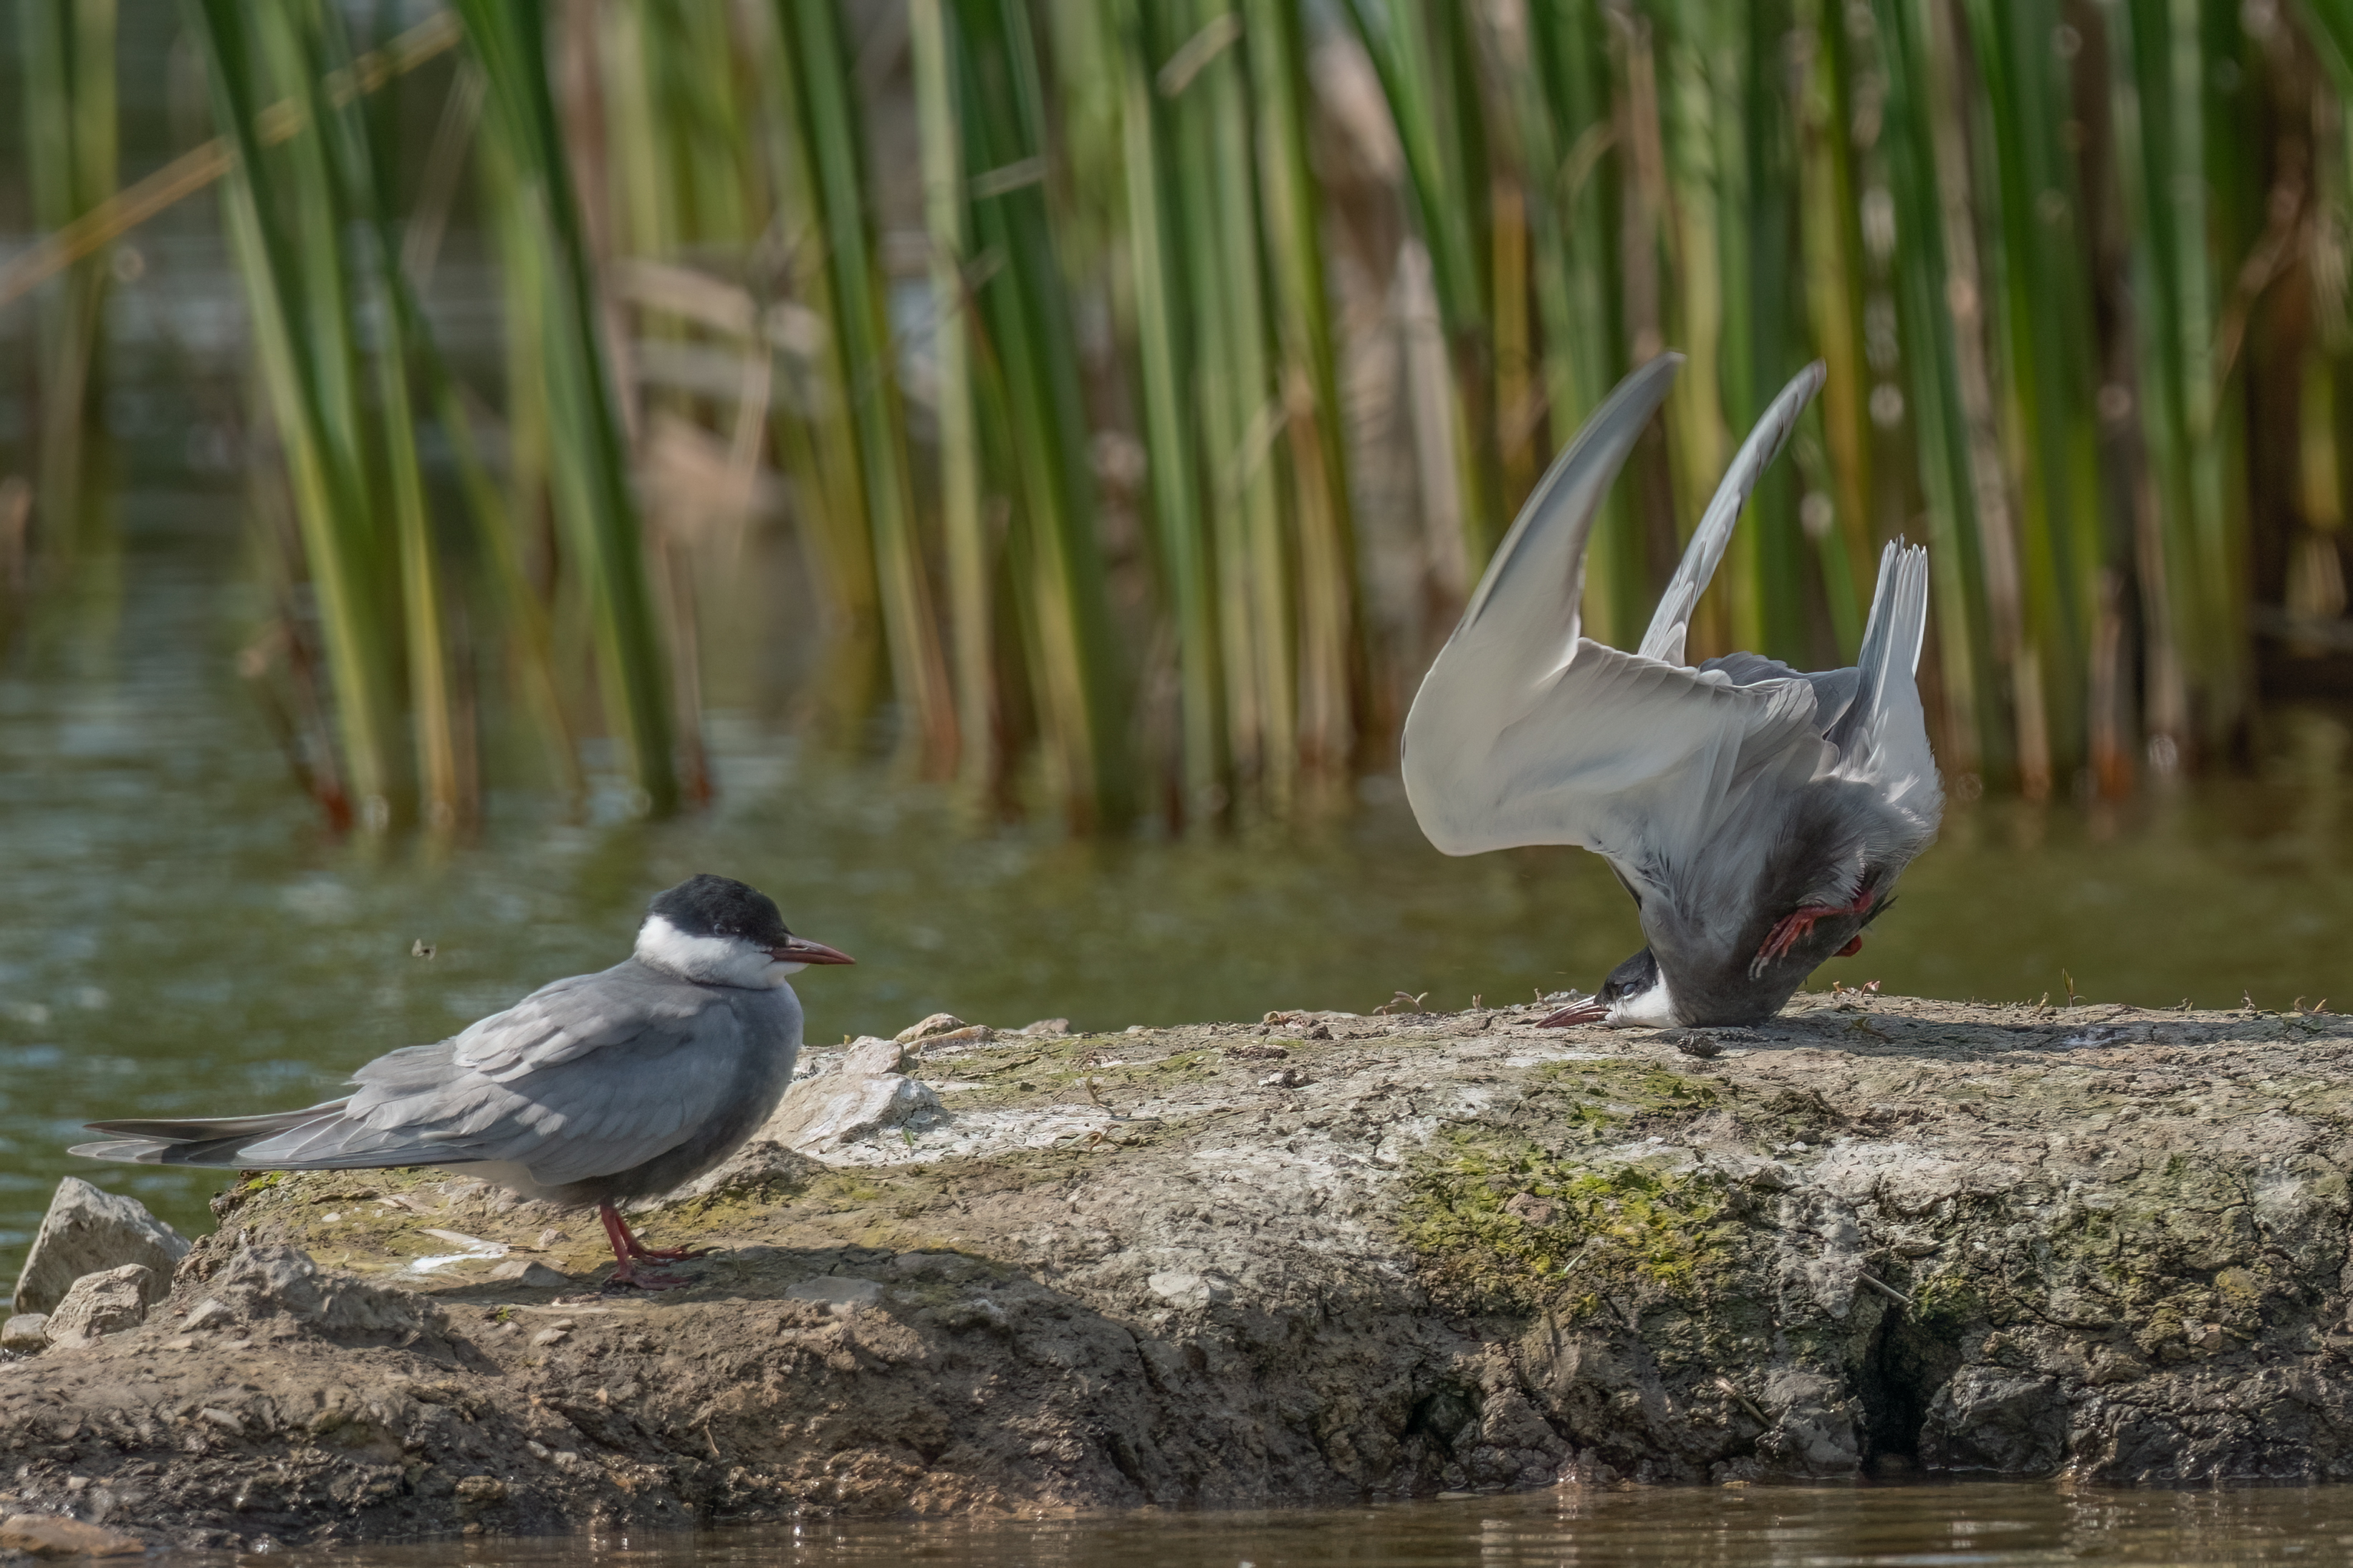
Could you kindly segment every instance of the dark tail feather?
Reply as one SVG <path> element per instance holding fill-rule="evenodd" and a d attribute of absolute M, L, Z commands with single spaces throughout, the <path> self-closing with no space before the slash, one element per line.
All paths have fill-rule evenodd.
<path fill-rule="evenodd" d="M 68 1152 L 84 1157 L 126 1163 L 239 1169 L 252 1163 L 242 1156 L 247 1147 L 314 1122 L 333 1121 L 349 1102 L 341 1100 L 296 1110 L 243 1117 L 176 1120 L 122 1120 L 89 1123 L 86 1130 L 115 1135 L 107 1141 L 74 1146 Z"/>

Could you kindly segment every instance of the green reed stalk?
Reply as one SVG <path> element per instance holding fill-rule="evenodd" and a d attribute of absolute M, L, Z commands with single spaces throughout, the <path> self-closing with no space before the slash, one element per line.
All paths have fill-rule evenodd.
<path fill-rule="evenodd" d="M 1735 450 L 1737 434 L 1727 424 L 1726 402 L 1738 377 L 1729 363 L 1736 335 L 1729 317 L 1745 307 L 1745 285 L 1722 271 L 1727 256 L 1737 252 L 1719 233 L 1735 217 L 1724 205 L 1733 188 L 1718 169 L 1725 147 L 1738 137 L 1719 123 L 1739 105 L 1723 91 L 1733 68 L 1723 41 L 1710 36 L 1717 17 L 1688 6 L 1659 8 L 1656 53 L 1662 69 L 1654 124 L 1636 132 L 1654 137 L 1660 156 L 1652 201 L 1659 218 L 1662 280 L 1659 311 L 1666 340 L 1688 356 L 1668 402 L 1666 425 L 1679 551 Z M 1720 567 L 1719 582 L 1704 595 L 1694 614 L 1690 644 L 1695 656 L 1731 647 L 1729 580 Z"/>
<path fill-rule="evenodd" d="M 1971 0 L 1968 12 L 1984 106 L 1995 199 L 1987 216 L 1999 239 L 1989 294 L 2005 362 L 2004 433 L 2018 486 L 2024 640 L 2041 673 L 2053 777 L 2067 778 L 2084 760 L 2090 647 L 2104 549 L 2094 409 L 2096 392 L 2091 282 L 2085 267 L 2087 236 L 2063 129 L 2073 117 L 2063 61 L 2052 45 L 2062 26 L 2060 7 L 2047 0 Z"/>
<path fill-rule="evenodd" d="M 1298 747 L 1303 769 L 1324 775 L 1346 771 L 1354 735 L 1353 694 L 1365 664 L 1356 581 L 1356 543 L 1348 491 L 1333 322 L 1320 231 L 1321 205 L 1309 156 L 1305 41 L 1298 10 L 1287 0 L 1248 0 L 1246 42 L 1258 131 L 1261 216 L 1269 256 L 1282 356 L 1275 389 L 1289 436 L 1298 578 Z"/>
<path fill-rule="evenodd" d="M 1493 422 L 1492 264 L 1486 247 L 1489 177 L 1481 95 L 1464 8 L 1430 0 L 1346 0 L 1346 14 L 1371 58 L 1388 100 L 1406 165 L 1409 205 L 1431 258 L 1432 282 L 1455 361 L 1460 508 L 1466 561 L 1473 581 L 1502 532 L 1501 482 Z"/>
<path fill-rule="evenodd" d="M 1263 801 L 1279 814 L 1291 805 L 1298 761 L 1298 697 L 1293 574 L 1285 548 L 1282 458 L 1275 441 L 1282 418 L 1261 236 L 1256 143 L 1244 50 L 1226 49 L 1202 68 L 1189 91 L 1198 95 L 1209 132 L 1207 151 L 1215 192 L 1215 289 L 1229 304 L 1207 321 L 1219 335 L 1219 392 L 1209 447 L 1214 476 L 1231 504 L 1230 547 L 1219 550 L 1227 615 L 1231 625 L 1248 627 L 1249 661 L 1228 668 L 1250 679 L 1257 728 L 1248 755 L 1255 755 L 1257 782 Z M 1208 0 L 1195 10 L 1195 20 L 1209 26 L 1226 12 L 1219 0 Z"/>
<path fill-rule="evenodd" d="M 1963 408 L 1955 326 L 1946 289 L 1946 247 L 1928 86 L 1927 28 L 1920 0 L 1873 0 L 1873 6 L 1887 90 L 1884 112 L 1887 164 L 1897 232 L 1896 295 L 1921 482 L 1927 502 L 1938 675 L 1945 713 L 1941 757 L 1947 773 L 1974 775 L 2008 751 L 1991 710 L 1992 660 L 1988 644 L 1969 434 Z"/>
<path fill-rule="evenodd" d="M 1047 116 L 1035 48 L 1021 0 L 958 0 L 959 36 L 966 42 L 963 132 L 969 163 L 982 171 L 970 182 L 975 239 L 1002 262 L 976 289 L 1002 393 L 1001 426 L 1018 497 L 1010 543 L 1019 601 L 1029 617 L 1029 670 L 1056 785 L 1075 825 L 1123 825 L 1134 812 L 1128 736 L 1121 721 L 1122 660 L 1112 633 L 1100 548 L 1094 531 L 1092 476 L 1075 334 L 1046 198 Z"/>
<path fill-rule="evenodd" d="M 345 210 L 331 184 L 316 134 L 299 136 L 266 154 L 255 126 L 259 109 L 278 97 L 266 84 L 283 70 L 301 71 L 299 54 L 290 61 L 288 17 L 281 7 L 250 7 L 225 0 L 198 0 L 190 9 L 191 28 L 203 51 L 216 121 L 236 143 L 239 167 L 223 187 L 230 240 L 245 281 L 259 374 L 286 458 L 295 515 L 317 596 L 349 786 L 361 825 L 379 832 L 393 821 L 396 752 L 393 656 L 380 592 L 387 563 L 356 440 L 362 426 L 354 397 L 356 359 L 337 215 Z"/>
<path fill-rule="evenodd" d="M 649 813 L 667 816 L 679 803 L 667 670 L 613 395 L 599 335 L 596 290 L 549 83 L 544 13 L 539 0 L 458 0 L 472 52 L 489 84 L 490 112 L 484 129 L 505 140 L 527 218 L 512 231 L 526 247 L 506 262 L 536 277 L 545 302 L 543 370 L 553 454 L 551 481 L 558 514 L 586 581 L 594 615 L 598 668 L 609 721 Z"/>
<path fill-rule="evenodd" d="M 353 58 L 333 6 L 290 0 L 281 8 L 256 13 L 277 19 L 278 47 L 320 142 L 344 207 L 372 232 L 366 291 L 386 310 L 388 327 L 372 357 L 375 382 L 374 450 L 360 459 L 385 484 L 381 501 L 397 560 L 399 615 L 423 822 L 442 832 L 459 826 L 477 793 L 461 775 L 440 576 L 426 500 L 406 354 L 424 332 L 401 271 L 400 234 L 378 183 L 379 158 L 368 128 L 366 104 L 353 98 L 337 105 L 321 85 L 329 71 Z"/>
<path fill-rule="evenodd" d="M 864 186 L 862 127 L 849 91 L 852 68 L 832 0 L 786 1 L 783 30 L 797 76 L 795 84 L 802 132 L 811 148 L 834 309 L 829 323 L 839 337 L 849 399 L 895 684 L 905 705 L 917 753 L 930 769 L 951 766 L 956 751 L 955 700 L 940 642 L 916 527 L 895 363 Z"/>
<path fill-rule="evenodd" d="M 1598 0 L 1545 0 L 1527 8 L 1528 47 L 1522 69 L 1499 47 L 1511 83 L 1534 257 L 1534 289 L 1543 342 L 1543 374 L 1554 445 L 1566 441 L 1627 370 L 1623 310 L 1621 159 L 1613 118 L 1607 19 Z M 1614 487 L 1588 548 L 1584 610 L 1588 635 L 1614 646 L 1630 646 L 1648 623 L 1651 595 L 1642 542 L 1625 487 Z"/>
<path fill-rule="evenodd" d="M 1799 351 L 1802 313 L 1798 250 L 1795 113 L 1786 52 L 1796 21 L 1789 0 L 1758 0 L 1738 8 L 1736 26 L 1726 26 L 1721 11 L 1708 16 L 1706 46 L 1719 58 L 1723 94 L 1737 110 L 1715 119 L 1721 277 L 1725 281 L 1725 375 L 1721 395 L 1731 430 L 1745 433 L 1806 358 Z M 1798 523 L 1793 469 L 1778 464 L 1760 479 L 1751 503 L 1755 512 L 1736 533 L 1724 571 L 1735 646 L 1784 658 L 1803 659 L 1808 652 L 1803 574 L 1806 546 Z"/>
<path fill-rule="evenodd" d="M 1877 569 L 1872 529 L 1873 436 L 1867 409 L 1872 376 L 1865 346 L 1864 300 L 1869 280 L 1861 229 L 1853 140 L 1852 47 L 1845 6 L 1835 0 L 1820 0 L 1809 33 L 1813 46 L 1800 128 L 1799 205 L 1807 299 L 1815 352 L 1825 361 L 1826 377 L 1820 405 L 1835 513 L 1831 534 L 1817 541 L 1827 605 L 1841 657 L 1852 658 L 1859 647 Z"/>
<path fill-rule="evenodd" d="M 1192 282 L 1187 247 L 1175 237 L 1187 232 L 1168 121 L 1183 110 L 1165 102 L 1155 82 L 1179 39 L 1169 38 L 1165 25 L 1171 0 L 1118 0 L 1122 66 L 1122 136 L 1125 159 L 1127 243 L 1134 277 L 1139 384 L 1160 567 L 1176 626 L 1182 791 L 1178 815 L 1185 825 L 1217 820 L 1230 797 L 1219 621 L 1209 519 L 1203 501 L 1189 390 L 1195 365 L 1193 310 L 1208 304 Z"/>
<path fill-rule="evenodd" d="M 947 561 L 948 603 L 958 717 L 959 774 L 970 798 L 985 801 L 998 789 L 1002 772 L 992 563 L 982 514 L 982 458 L 971 353 L 972 319 L 965 270 L 970 260 L 970 226 L 965 187 L 970 174 L 965 158 L 949 0 L 910 0 L 910 22 L 928 236 L 940 460 L 941 521 Z"/>
<path fill-rule="evenodd" d="M 2137 507 L 2145 540 L 2138 554 L 2147 620 L 2149 667 L 2145 721 L 2151 734 L 2184 760 L 2198 736 L 2190 692 L 2206 668 L 2213 632 L 2195 579 L 2197 520 L 2209 491 L 2212 368 L 2204 332 L 2188 322 L 2211 323 L 2211 284 L 2206 254 L 2200 80 L 2183 62 L 2175 35 L 2181 6 L 2169 0 L 2128 0 L 2109 11 L 2110 99 L 2135 294 L 2144 305 L 2134 312 L 2140 431 L 2148 457 L 2147 492 Z"/>
<path fill-rule="evenodd" d="M 23 76 L 26 171 L 33 223 L 43 231 L 59 231 L 114 194 L 118 170 L 115 58 L 116 0 L 19 0 L 17 17 Z M 97 402 L 99 358 L 111 257 L 100 253 L 76 261 L 58 282 L 53 304 L 36 314 L 39 385 L 36 514 L 51 577 L 70 580 L 100 548 L 85 507 L 86 433 Z"/>
<path fill-rule="evenodd" d="M 839 315 L 815 143 L 806 131 L 794 37 L 785 6 L 752 14 L 762 28 L 750 52 L 759 64 L 754 76 L 765 90 L 758 121 L 763 130 L 774 244 L 781 255 L 781 281 L 786 296 L 827 324 L 803 384 L 783 400 L 772 429 L 780 461 L 795 482 L 795 514 L 803 543 L 827 584 L 824 600 L 837 622 L 826 667 L 815 685 L 836 733 L 854 734 L 865 719 L 885 657 L 879 632 L 883 617 L 875 538 L 870 527 L 858 436 L 852 418 L 853 384 L 846 361 L 843 334 L 832 326 Z"/>

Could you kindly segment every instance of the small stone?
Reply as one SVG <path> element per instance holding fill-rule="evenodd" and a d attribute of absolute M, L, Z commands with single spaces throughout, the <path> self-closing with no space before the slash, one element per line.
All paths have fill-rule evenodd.
<path fill-rule="evenodd" d="M 537 1239 L 537 1246 L 543 1248 L 549 1248 L 560 1243 L 567 1242 L 572 1239 L 567 1233 L 558 1228 L 550 1227 L 542 1231 Z"/>
<path fill-rule="evenodd" d="M 216 1298 L 207 1298 L 187 1312 L 182 1323 L 184 1329 L 192 1331 L 203 1329 L 227 1320 L 233 1315 L 230 1308 Z"/>
<path fill-rule="evenodd" d="M 206 1406 L 196 1411 L 196 1418 L 233 1435 L 242 1435 L 245 1429 L 242 1418 L 233 1412 L 217 1407 Z"/>
<path fill-rule="evenodd" d="M 0 1549 L 41 1558 L 142 1556 L 147 1552 L 146 1543 L 138 1538 L 65 1517 L 17 1514 L 0 1521 Z"/>
<path fill-rule="evenodd" d="M 1720 1042 L 1707 1036 L 1694 1034 L 1677 1037 L 1673 1042 L 1677 1052 L 1703 1059 L 1715 1058 L 1724 1049 Z"/>
<path fill-rule="evenodd" d="M 89 1485 L 89 1478 L 78 1474 L 68 1479 L 66 1488 L 69 1493 L 78 1493 L 87 1489 Z"/>
<path fill-rule="evenodd" d="M 37 1353 L 47 1348 L 47 1342 L 44 1331 L 47 1320 L 46 1314 L 20 1313 L 9 1317 L 0 1327 L 0 1351 L 27 1354 Z"/>
<path fill-rule="evenodd" d="M 550 1346 L 560 1342 L 567 1337 L 568 1330 L 552 1326 L 533 1335 L 530 1342 L 534 1346 L 541 1347 Z"/>
<path fill-rule="evenodd" d="M 481 1506 L 504 1500 L 507 1495 L 506 1484 L 495 1477 L 477 1475 L 459 1479 L 455 1484 L 455 1492 L 462 1503 Z"/>
<path fill-rule="evenodd" d="M 1025 1036 L 1063 1036 L 1071 1033 L 1071 1021 L 1067 1017 L 1037 1020 L 1017 1032 Z"/>
<path fill-rule="evenodd" d="M 840 1073 L 853 1078 L 871 1077 L 897 1073 L 902 1070 L 912 1052 L 906 1045 L 875 1037 L 860 1037 L 844 1051 L 839 1068 Z"/>
<path fill-rule="evenodd" d="M 894 1038 L 897 1043 L 906 1044 L 960 1030 L 967 1026 L 965 1021 L 948 1013 L 939 1012 L 927 1016 L 918 1023 L 899 1032 Z"/>
<path fill-rule="evenodd" d="M 43 1324 L 43 1333 L 51 1344 L 86 1344 L 101 1336 L 135 1328 L 144 1321 L 147 1310 L 146 1289 L 153 1272 L 140 1263 L 128 1265 L 83 1276 L 71 1286 Z"/>
<path fill-rule="evenodd" d="M 59 1183 L 16 1283 L 13 1304 L 16 1313 L 52 1313 L 74 1282 L 85 1276 L 136 1263 L 150 1270 L 144 1298 L 150 1304 L 164 1299 L 175 1267 L 191 1244 L 132 1197 L 106 1192 L 77 1177 L 66 1177 Z"/>
<path fill-rule="evenodd" d="M 937 1093 L 923 1083 L 893 1072 L 867 1077 L 828 1074 L 795 1083 L 754 1142 L 764 1140 L 804 1155 L 858 1141 L 917 1120 L 928 1120 L 944 1113 Z"/>
<path fill-rule="evenodd" d="M 1304 1086 L 1309 1080 L 1305 1074 L 1296 1067 L 1287 1067 L 1261 1078 L 1260 1087 L 1279 1088 L 1296 1088 Z"/>
<path fill-rule="evenodd" d="M 512 1281 L 524 1289 L 554 1289 L 567 1288 L 571 1282 L 567 1277 L 536 1261 L 517 1258 L 502 1261 L 492 1268 L 490 1277 L 493 1279 Z"/>

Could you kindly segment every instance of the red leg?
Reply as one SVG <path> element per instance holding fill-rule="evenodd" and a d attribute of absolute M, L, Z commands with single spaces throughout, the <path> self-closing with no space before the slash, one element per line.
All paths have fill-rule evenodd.
<path fill-rule="evenodd" d="M 1804 906 L 1786 916 L 1773 927 L 1757 953 L 1755 968 L 1785 955 L 1810 932 L 1818 921 L 1830 917 L 1866 913 L 1874 902 L 1874 894 L 1867 889 L 1852 904 L 1846 906 Z"/>
<path fill-rule="evenodd" d="M 599 1205 L 599 1216 L 616 1255 L 617 1268 L 606 1285 L 654 1289 L 678 1288 L 693 1282 L 681 1277 L 652 1270 L 640 1271 L 636 1265 L 644 1260 L 670 1261 L 703 1256 L 703 1251 L 685 1249 L 653 1250 L 644 1247 L 612 1204 L 607 1202 Z"/>

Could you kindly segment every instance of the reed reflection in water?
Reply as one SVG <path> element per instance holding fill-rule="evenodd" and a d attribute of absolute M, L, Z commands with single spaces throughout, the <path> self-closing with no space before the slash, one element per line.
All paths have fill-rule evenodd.
<path fill-rule="evenodd" d="M 1053 1568 L 1117 1563 L 1131 1568 L 1505 1568 L 1573 1564 L 1582 1568 L 1872 1568 L 1933 1564 L 2000 1568 L 2096 1563 L 2106 1568 L 2163 1568 L 2341 1561 L 2353 1547 L 2353 1488 L 2326 1487 L 2213 1492 L 2090 1492 L 2044 1485 L 1967 1484 L 1554 1491 L 1340 1509 L 1227 1513 L 1146 1511 L 1048 1521 L 816 1522 L 667 1536 L 457 1543 L 343 1552 L 290 1551 L 282 1561 L 327 1568 L 418 1568 L 427 1563 L 484 1568 L 843 1568 L 868 1563 L 915 1562 L 944 1568 Z"/>

